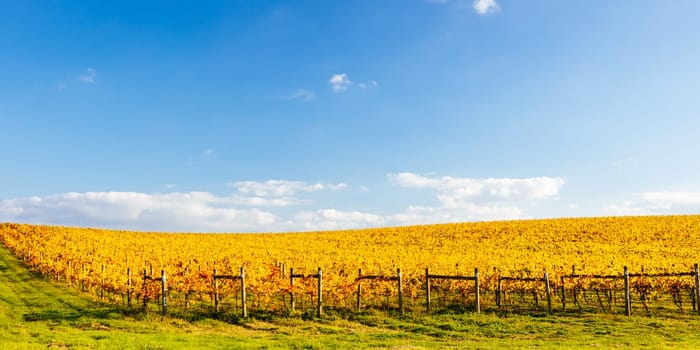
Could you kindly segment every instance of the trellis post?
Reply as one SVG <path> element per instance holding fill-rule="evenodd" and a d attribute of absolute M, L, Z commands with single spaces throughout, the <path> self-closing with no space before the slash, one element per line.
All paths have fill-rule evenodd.
<path fill-rule="evenodd" d="M 561 294 L 562 310 L 565 310 L 566 305 L 565 296 L 565 281 L 563 273 L 562 276 L 560 278 L 561 290 Z"/>
<path fill-rule="evenodd" d="M 626 316 L 631 316 L 631 298 L 630 291 L 629 274 L 628 267 L 624 266 L 624 277 L 625 299 Z"/>
<path fill-rule="evenodd" d="M 498 308 L 501 308 L 501 303 L 502 305 L 501 299 L 502 295 L 502 281 L 499 275 L 498 278 L 497 282 L 496 299 L 496 303 Z"/>
<path fill-rule="evenodd" d="M 143 293 L 143 308 L 144 312 L 148 312 L 148 297 L 146 293 Z M 142 288 L 145 288 L 147 277 L 148 279 L 147 269 L 144 268 L 143 271 L 143 281 Z"/>
<path fill-rule="evenodd" d="M 404 313 L 403 297 L 402 288 L 402 276 L 401 269 L 399 268 L 397 269 L 398 281 L 398 293 L 399 311 L 402 316 Z"/>
<path fill-rule="evenodd" d="M 127 268 L 127 304 L 130 308 L 131 304 L 132 282 L 131 273 L 131 269 L 129 268 Z"/>
<path fill-rule="evenodd" d="M 100 289 L 100 300 L 102 300 L 104 295 L 104 276 L 105 266 L 103 263 L 101 266 L 101 270 Z"/>
<path fill-rule="evenodd" d="M 547 303 L 547 309 L 548 315 L 552 315 L 552 304 L 551 295 L 550 282 L 548 272 L 545 271 L 544 274 L 545 289 L 546 293 Z"/>
<path fill-rule="evenodd" d="M 244 318 L 247 318 L 248 316 L 246 302 L 246 295 L 245 274 L 245 268 L 243 265 L 240 269 L 241 289 L 241 293 L 242 313 Z"/>
<path fill-rule="evenodd" d="M 695 300 L 696 310 L 700 316 L 700 276 L 698 263 L 695 263 L 694 266 L 695 291 Z"/>
<path fill-rule="evenodd" d="M 317 288 L 318 286 L 317 295 L 317 317 L 321 317 L 322 313 L 322 271 L 321 267 L 318 267 L 318 273 L 317 278 L 318 276 L 318 281 Z"/>
<path fill-rule="evenodd" d="M 214 305 L 214 309 L 217 314 L 220 310 L 219 302 L 218 287 L 218 281 L 216 277 L 217 275 L 217 270 L 215 269 L 214 268 L 212 277 L 213 281 L 213 291 Z"/>
<path fill-rule="evenodd" d="M 475 268 L 474 276 L 475 278 L 475 297 L 476 309 L 476 313 L 480 313 L 481 309 L 480 304 L 480 298 L 479 277 L 479 272 L 478 268 Z"/>
<path fill-rule="evenodd" d="M 292 313 L 295 309 L 294 292 L 294 268 L 290 268 L 290 306 Z"/>
<path fill-rule="evenodd" d="M 426 312 L 430 312 L 431 295 L 430 294 L 430 285 L 429 270 L 427 267 L 425 270 L 426 290 Z"/>
<path fill-rule="evenodd" d="M 357 288 L 357 297 L 356 308 L 357 312 L 359 312 L 361 308 L 361 295 L 362 291 L 361 284 L 361 280 L 358 280 L 357 283 L 358 283 Z M 362 276 L 362 270 L 360 267 L 358 270 L 358 278 Z"/>
<path fill-rule="evenodd" d="M 167 314 L 167 297 L 166 290 L 167 292 L 166 281 L 166 274 L 165 270 L 161 270 L 161 288 L 162 314 L 165 315 Z"/>

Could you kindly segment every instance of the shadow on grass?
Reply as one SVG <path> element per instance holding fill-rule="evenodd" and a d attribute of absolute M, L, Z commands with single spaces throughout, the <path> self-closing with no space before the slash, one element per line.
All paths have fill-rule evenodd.
<path fill-rule="evenodd" d="M 65 305 L 60 308 L 46 308 L 36 312 L 28 312 L 23 315 L 23 320 L 28 322 L 43 321 L 51 321 L 55 322 L 70 321 L 75 321 L 81 319 L 117 319 L 130 314 L 137 315 L 137 312 L 118 308 L 100 307 L 102 308 L 81 308 L 79 307 L 71 308 Z"/>

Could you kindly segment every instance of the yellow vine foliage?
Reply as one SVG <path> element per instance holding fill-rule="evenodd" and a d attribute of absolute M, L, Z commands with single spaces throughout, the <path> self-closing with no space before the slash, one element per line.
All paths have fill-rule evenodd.
<path fill-rule="evenodd" d="M 212 273 L 238 275 L 240 266 L 245 266 L 248 295 L 253 307 L 274 311 L 284 306 L 280 299 L 292 292 L 313 296 L 316 292 L 314 279 L 301 279 L 292 287 L 284 276 L 293 267 L 296 273 L 315 274 L 320 266 L 323 270 L 324 300 L 338 307 L 351 307 L 359 269 L 366 275 L 396 276 L 397 268 L 402 269 L 404 294 L 409 298 L 416 298 L 423 292 L 426 267 L 434 274 L 472 276 L 476 267 L 480 272 L 480 286 L 485 290 L 495 290 L 499 276 L 541 277 L 546 270 L 556 289 L 562 275 L 571 273 L 574 265 L 577 274 L 621 275 L 625 265 L 634 273 L 690 272 L 692 265 L 700 260 L 697 248 L 700 235 L 700 216 L 678 216 L 618 217 L 532 220 L 447 224 L 320 232 L 252 234 L 208 234 L 152 233 L 6 223 L 0 225 L 0 240 L 17 255 L 46 275 L 61 276 L 77 286 L 95 292 L 103 288 L 117 295 L 127 292 L 127 269 L 132 270 L 132 289 L 137 297 L 156 298 L 160 290 L 155 284 L 143 284 L 142 273 L 160 275 L 161 269 L 166 271 L 170 293 L 212 296 Z M 670 278 L 663 279 L 637 279 L 634 288 L 692 288 L 692 278 Z M 377 300 L 396 291 L 394 282 L 362 282 L 367 297 Z M 602 283 L 610 287 L 622 282 L 580 278 L 566 280 L 566 287 L 595 288 Z M 457 282 L 444 284 L 461 293 L 467 293 L 469 288 Z M 526 282 L 508 283 L 508 288 L 535 288 Z"/>

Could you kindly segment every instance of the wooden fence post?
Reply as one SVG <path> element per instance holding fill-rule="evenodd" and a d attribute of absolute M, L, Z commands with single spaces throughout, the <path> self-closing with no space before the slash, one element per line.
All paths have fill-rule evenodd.
<path fill-rule="evenodd" d="M 502 302 L 501 304 L 502 290 L 501 292 L 502 286 L 502 281 L 499 275 L 498 277 L 497 285 L 496 298 L 496 303 L 498 308 L 499 308 L 500 310 Z"/>
<path fill-rule="evenodd" d="M 322 270 L 320 266 L 318 269 L 318 282 L 317 287 L 318 285 L 317 298 L 317 317 L 321 317 L 322 313 Z"/>
<path fill-rule="evenodd" d="M 429 270 L 427 267 L 425 270 L 426 290 L 426 312 L 430 312 L 431 295 L 430 294 L 430 285 Z"/>
<path fill-rule="evenodd" d="M 146 293 L 143 293 L 143 309 L 146 314 L 148 310 L 148 295 L 147 297 Z M 142 292 L 145 292 L 143 289 L 145 289 L 146 285 L 146 281 L 148 276 L 147 274 L 147 270 L 144 268 L 143 272 L 143 276 Z"/>
<path fill-rule="evenodd" d="M 60 273 L 57 268 L 55 269 L 54 270 L 55 274 L 56 282 L 60 282 Z M 60 258 L 55 258 L 54 260 L 56 263 L 60 262 Z M 56 265 L 57 266 L 59 264 L 56 264 Z"/>
<path fill-rule="evenodd" d="M 240 269 L 241 289 L 241 293 L 242 313 L 244 318 L 247 318 L 248 316 L 246 302 L 246 296 L 245 275 L 245 268 L 243 265 Z"/>
<path fill-rule="evenodd" d="M 166 284 L 166 275 L 165 270 L 161 270 L 161 288 L 162 308 L 162 314 L 165 315 L 167 314 L 167 297 L 166 293 L 167 289 Z"/>
<path fill-rule="evenodd" d="M 185 290 L 184 293 L 185 308 L 189 310 L 190 305 L 189 294 L 190 290 Z M 189 275 L 191 263 L 191 258 L 189 264 L 185 267 L 183 275 L 183 279 L 186 280 L 189 278 Z"/>
<path fill-rule="evenodd" d="M 100 289 L 100 300 L 102 300 L 104 295 L 104 276 L 105 266 L 103 263 L 101 266 L 101 270 Z"/>
<path fill-rule="evenodd" d="M 131 269 L 129 268 L 127 268 L 127 304 L 130 308 L 131 304 L 132 282 L 131 273 Z"/>
<path fill-rule="evenodd" d="M 218 286 L 218 281 L 216 277 L 217 275 L 217 270 L 213 268 L 213 273 L 212 277 L 213 281 L 213 290 L 214 308 L 215 312 L 219 313 L 220 309 L 219 303 Z"/>
<path fill-rule="evenodd" d="M 399 311 L 402 316 L 404 313 L 403 297 L 402 288 L 402 276 L 401 269 L 399 268 L 397 269 L 398 281 L 398 293 Z"/>
<path fill-rule="evenodd" d="M 565 290 L 564 281 L 564 277 L 563 274 L 560 278 L 561 288 L 561 292 L 562 310 L 565 310 L 566 303 L 565 300 Z"/>
<path fill-rule="evenodd" d="M 631 316 L 631 300 L 630 289 L 629 276 L 628 267 L 624 265 L 624 279 L 625 297 L 626 316 Z"/>
<path fill-rule="evenodd" d="M 695 292 L 694 298 L 695 298 L 696 311 L 697 311 L 700 316 L 700 276 L 698 263 L 695 263 L 694 266 Z"/>
<path fill-rule="evenodd" d="M 295 309 L 294 293 L 293 289 L 294 285 L 294 268 L 290 268 L 290 288 L 291 286 L 290 295 L 290 305 L 291 311 L 294 311 Z"/>
<path fill-rule="evenodd" d="M 545 289 L 546 293 L 547 303 L 547 309 L 548 315 L 552 315 L 552 304 L 551 295 L 550 282 L 548 272 L 545 271 L 544 274 Z"/>
<path fill-rule="evenodd" d="M 81 291 L 84 292 L 85 292 L 85 263 L 81 263 L 81 273 L 80 277 Z"/>
<path fill-rule="evenodd" d="M 479 275 L 479 271 L 478 268 L 475 268 L 474 276 L 475 278 L 475 294 L 476 312 L 480 314 L 481 309 L 480 304 Z"/>
<path fill-rule="evenodd" d="M 358 280 L 357 293 L 357 303 L 356 308 L 357 312 L 359 312 L 361 308 L 361 291 L 362 293 L 361 284 L 361 280 Z M 362 268 L 358 269 L 358 278 L 362 276 Z"/>

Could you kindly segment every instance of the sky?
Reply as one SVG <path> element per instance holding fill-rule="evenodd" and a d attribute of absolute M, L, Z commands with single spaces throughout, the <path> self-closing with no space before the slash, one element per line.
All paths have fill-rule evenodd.
<path fill-rule="evenodd" d="M 572 0 L 194 1 L 0 1 L 0 221 L 152 231 L 199 232 L 275 232 L 344 229 L 452 222 L 566 217 L 700 213 L 700 20 L 700 1 Z"/>

